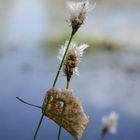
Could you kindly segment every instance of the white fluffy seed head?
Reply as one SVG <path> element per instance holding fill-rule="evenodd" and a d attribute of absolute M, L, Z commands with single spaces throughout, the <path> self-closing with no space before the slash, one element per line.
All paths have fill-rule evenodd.
<path fill-rule="evenodd" d="M 102 133 L 112 133 L 113 134 L 117 132 L 118 119 L 119 117 L 117 113 L 113 112 L 111 112 L 108 116 L 104 116 L 102 119 L 102 129 L 104 132 Z"/>
<path fill-rule="evenodd" d="M 70 15 L 69 21 L 72 27 L 74 34 L 84 22 L 86 17 L 87 12 L 88 12 L 94 9 L 96 4 L 97 3 L 93 3 L 88 0 L 84 0 L 78 1 L 69 0 L 68 2 L 67 0 L 67 4 Z"/>
<path fill-rule="evenodd" d="M 80 45 L 76 43 L 71 43 L 71 45 L 69 47 L 68 52 L 71 51 L 78 53 L 77 54 L 78 59 L 80 60 L 83 55 L 85 49 L 89 47 L 87 44 L 80 44 Z M 57 58 L 61 61 L 63 57 L 66 50 L 67 44 L 68 46 L 68 41 L 66 41 L 64 45 L 63 44 L 59 50 Z"/>
<path fill-rule="evenodd" d="M 80 45 L 75 43 L 71 43 L 71 45 L 70 45 L 66 56 L 64 61 L 63 68 L 64 73 L 66 74 L 67 71 L 66 68 L 67 65 L 67 69 L 71 71 L 72 73 L 73 75 L 73 73 L 79 75 L 78 66 L 79 62 L 80 62 L 83 55 L 84 51 L 88 46 L 87 44 L 82 44 Z M 67 40 L 65 44 L 60 47 L 62 48 L 60 48 L 58 56 L 57 56 L 60 61 L 62 61 L 62 59 L 66 50 L 67 44 L 68 46 L 68 42 Z"/>

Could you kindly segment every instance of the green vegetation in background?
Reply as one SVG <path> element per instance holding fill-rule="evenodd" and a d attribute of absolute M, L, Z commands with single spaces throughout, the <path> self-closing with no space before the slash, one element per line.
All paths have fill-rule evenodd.
<path fill-rule="evenodd" d="M 122 45 L 114 41 L 106 39 L 106 38 L 101 37 L 95 38 L 91 36 L 81 36 L 77 35 L 79 36 L 75 36 L 74 41 L 76 40 L 77 43 L 85 43 L 89 45 L 90 46 L 87 51 L 87 53 L 95 52 L 96 50 L 109 51 L 115 51 L 122 48 Z M 42 45 L 44 50 L 48 51 L 48 49 L 51 54 L 56 54 L 61 45 L 63 45 L 65 42 L 65 38 L 68 38 L 68 35 L 63 35 L 65 36 L 61 36 L 53 38 L 49 38 L 48 40 L 44 41 Z"/>

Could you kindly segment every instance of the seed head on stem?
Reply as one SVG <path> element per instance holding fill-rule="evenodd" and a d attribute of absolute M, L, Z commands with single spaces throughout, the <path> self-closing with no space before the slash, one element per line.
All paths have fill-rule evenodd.
<path fill-rule="evenodd" d="M 80 63 L 82 55 L 83 57 L 84 50 L 89 46 L 86 44 L 81 44 L 71 43 L 70 47 L 69 48 L 63 64 L 63 68 L 62 69 L 67 78 L 68 83 L 69 82 L 73 74 L 75 74 L 79 75 L 78 66 L 79 62 Z M 63 54 L 64 53 L 68 42 L 66 41 L 65 45 L 61 47 L 60 51 L 59 49 L 59 53 L 58 57 L 60 60 L 61 62 Z"/>
<path fill-rule="evenodd" d="M 117 113 L 113 112 L 111 112 L 108 116 L 104 116 L 102 119 L 102 131 L 101 138 L 102 140 L 104 136 L 109 133 L 115 134 L 117 132 L 117 128 L 119 116 Z"/>
<path fill-rule="evenodd" d="M 73 0 L 68 0 L 67 3 L 68 8 L 70 15 L 68 22 L 69 21 L 72 28 L 73 34 L 75 33 L 84 22 L 85 21 L 87 12 L 88 12 L 94 9 L 94 8 L 96 4 L 97 3 L 94 3 L 88 0 L 75 1 Z"/>

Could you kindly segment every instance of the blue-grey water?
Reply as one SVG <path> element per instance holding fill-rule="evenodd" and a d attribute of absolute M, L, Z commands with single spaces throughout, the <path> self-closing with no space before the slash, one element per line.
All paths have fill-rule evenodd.
<path fill-rule="evenodd" d="M 119 115 L 120 119 L 119 120 L 118 131 L 116 135 L 109 135 L 104 139 L 121 140 L 132 140 L 140 138 L 139 129 L 140 117 L 139 100 L 140 96 L 139 94 L 140 86 L 139 88 L 140 78 L 140 52 L 117 51 L 111 52 L 98 50 L 90 54 L 86 54 L 80 66 L 80 77 L 74 76 L 72 82 L 71 87 L 74 91 L 74 95 L 79 97 L 82 99 L 85 112 L 90 116 L 90 121 L 83 135 L 82 139 L 84 140 L 97 139 L 100 133 L 101 125 L 101 119 L 103 115 L 106 115 L 112 111 L 116 111 Z M 20 48 L 13 48 L 2 53 L 0 59 L 0 84 L 1 82 L 0 91 L 0 140 L 16 140 L 14 139 L 23 140 L 29 140 L 32 138 L 41 114 L 40 110 L 23 104 L 16 99 L 16 95 L 32 103 L 39 105 L 41 105 L 44 97 L 45 91 L 50 88 L 59 62 L 55 55 L 51 54 L 48 49 L 47 51 L 41 47 L 35 46 L 31 46 Z M 58 126 L 53 122 L 45 117 L 41 128 L 38 137 L 39 140 L 48 139 L 56 139 Z M 57 85 L 62 88 L 65 82 L 65 78 L 61 72 L 61 76 Z M 62 132 L 62 139 L 73 139 L 64 129 Z"/>

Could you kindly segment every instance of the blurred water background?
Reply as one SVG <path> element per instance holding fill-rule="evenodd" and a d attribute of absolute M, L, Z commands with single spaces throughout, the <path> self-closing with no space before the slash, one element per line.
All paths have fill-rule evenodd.
<path fill-rule="evenodd" d="M 83 43 L 91 44 L 89 50 L 85 53 L 81 64 L 80 65 L 80 77 L 75 76 L 73 77 L 71 87 L 74 91 L 74 95 L 79 97 L 82 99 L 85 112 L 90 116 L 90 122 L 85 131 L 81 140 L 88 140 L 97 139 L 100 133 L 101 127 L 100 123 L 102 116 L 114 111 L 118 113 L 120 117 L 117 135 L 108 135 L 105 140 L 140 140 L 140 102 L 140 48 L 140 0 L 114 0 L 99 0 L 95 9 L 88 17 L 84 26 L 80 29 L 74 39 Z M 67 17 L 66 9 L 64 0 L 57 0 L 53 1 L 49 0 L 0 0 L 0 140 L 31 140 L 40 117 L 42 111 L 25 105 L 16 100 L 16 95 L 32 103 L 39 105 L 41 105 L 44 97 L 45 91 L 52 86 L 52 84 L 59 62 L 56 57 L 57 52 L 61 44 L 69 37 L 70 31 L 70 27 L 66 21 Z M 38 140 L 42 140 L 47 139 L 52 140 L 56 139 L 58 126 L 50 120 L 46 118 L 44 120 L 38 136 Z M 65 79 L 62 72 L 57 85 L 59 87 L 64 87 Z M 73 138 L 63 129 L 62 136 L 63 140 L 70 140 Z"/>

